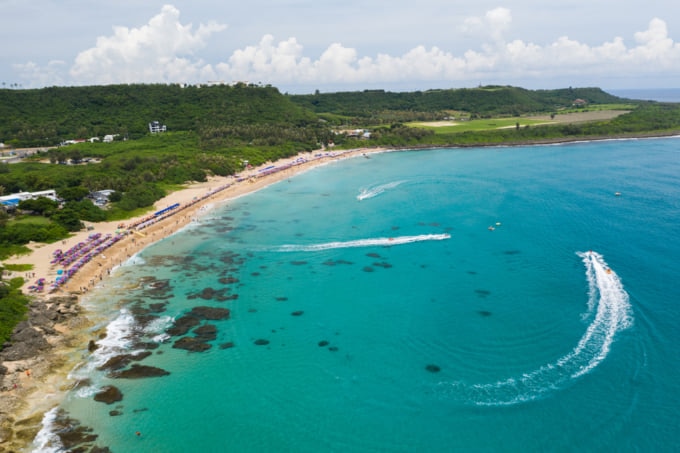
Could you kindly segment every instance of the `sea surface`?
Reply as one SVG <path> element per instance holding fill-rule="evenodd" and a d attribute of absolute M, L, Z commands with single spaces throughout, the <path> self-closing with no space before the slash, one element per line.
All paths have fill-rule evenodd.
<path fill-rule="evenodd" d="M 85 380 L 67 395 L 60 408 L 98 434 L 96 444 L 118 452 L 275 452 L 634 451 L 680 451 L 680 284 L 680 138 L 605 141 L 542 146 L 388 152 L 334 162 L 212 208 L 188 228 L 149 247 L 121 267 L 83 302 L 101 322 L 92 335 L 107 331 L 96 352 L 77 351 L 82 360 L 72 378 Z M 97 370 L 111 357 L 145 350 L 152 353 L 135 364 L 165 369 L 169 375 L 139 379 L 112 378 L 116 371 Z M 53 435 L 57 410 L 47 413 L 35 450 L 61 451 Z M 92 399 L 107 384 L 120 388 L 124 399 L 110 406 Z M 229 319 L 204 319 L 194 309 L 199 306 L 229 309 Z M 190 317 L 195 323 L 185 335 L 173 329 Z M 192 352 L 172 346 L 204 343 L 204 352 Z"/>
<path fill-rule="evenodd" d="M 663 102 L 680 102 L 680 88 L 656 88 L 654 89 L 649 88 L 645 89 L 618 89 L 604 90 L 609 93 L 624 98 L 640 100 L 649 100 Z"/>

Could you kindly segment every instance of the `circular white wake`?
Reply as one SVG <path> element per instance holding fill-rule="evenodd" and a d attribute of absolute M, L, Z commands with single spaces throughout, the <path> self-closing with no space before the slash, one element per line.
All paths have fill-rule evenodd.
<path fill-rule="evenodd" d="M 595 252 L 577 252 L 586 266 L 586 277 L 589 285 L 588 318 L 594 314 L 594 318 L 577 344 L 569 353 L 554 362 L 522 375 L 491 383 L 477 384 L 469 384 L 462 382 L 441 382 L 440 386 L 471 403 L 478 405 L 510 405 L 534 400 L 550 392 L 560 389 L 570 381 L 587 374 L 607 357 L 616 334 L 632 325 L 633 319 L 629 298 L 618 276 L 606 263 L 601 255 Z"/>

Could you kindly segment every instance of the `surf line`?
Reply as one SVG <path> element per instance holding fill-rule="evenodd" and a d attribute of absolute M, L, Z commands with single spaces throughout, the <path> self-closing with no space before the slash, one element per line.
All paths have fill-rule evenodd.
<path fill-rule="evenodd" d="M 592 319 L 576 346 L 568 353 L 554 362 L 519 376 L 491 383 L 477 384 L 467 384 L 463 382 L 442 382 L 437 385 L 463 399 L 465 403 L 486 406 L 500 406 L 518 404 L 534 400 L 565 387 L 568 383 L 587 374 L 600 364 L 607 356 L 617 333 L 633 325 L 633 317 L 628 295 L 624 289 L 620 279 L 597 252 L 576 252 L 581 257 L 586 269 L 586 278 L 589 286 L 588 311 L 584 319 Z"/>
<path fill-rule="evenodd" d="M 279 252 L 308 252 L 344 248 L 375 246 L 389 246 L 400 245 L 417 242 L 445 240 L 451 237 L 449 234 L 425 234 L 427 235 L 406 236 L 382 238 L 372 238 L 349 241 L 343 241 L 304 245 L 289 244 L 276 247 L 272 250 Z"/>

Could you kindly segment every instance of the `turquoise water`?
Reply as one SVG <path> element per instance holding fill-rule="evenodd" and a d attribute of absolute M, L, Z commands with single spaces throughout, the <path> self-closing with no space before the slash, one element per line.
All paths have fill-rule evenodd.
<path fill-rule="evenodd" d="M 69 394 L 61 406 L 100 435 L 97 443 L 114 451 L 361 452 L 466 451 L 679 451 L 680 345 L 680 290 L 675 283 L 680 267 L 680 140 L 671 138 L 570 144 L 557 146 L 411 151 L 378 154 L 332 163 L 213 209 L 189 228 L 152 246 L 124 266 L 85 303 L 101 317 L 109 335 L 73 375 L 91 380 Z M 230 319 L 201 321 L 218 329 L 206 352 L 189 352 L 171 347 L 181 336 L 170 337 L 165 331 L 196 305 L 230 309 Z M 109 378 L 95 367 L 114 354 L 145 349 L 136 339 L 161 345 L 140 363 L 170 371 L 168 376 L 134 380 Z M 122 389 L 124 400 L 109 406 L 92 400 L 93 393 L 109 383 Z"/>

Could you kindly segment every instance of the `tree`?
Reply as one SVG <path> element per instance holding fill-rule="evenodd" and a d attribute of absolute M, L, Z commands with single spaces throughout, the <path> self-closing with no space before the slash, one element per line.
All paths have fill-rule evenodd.
<path fill-rule="evenodd" d="M 26 211 L 30 211 L 36 214 L 45 216 L 50 217 L 58 208 L 59 204 L 55 201 L 45 197 L 37 197 L 39 198 L 24 200 L 20 201 L 17 207 L 18 209 Z"/>
<path fill-rule="evenodd" d="M 58 211 L 52 215 L 51 219 L 55 222 L 63 227 L 69 231 L 74 232 L 81 230 L 85 226 L 79 219 L 77 211 L 71 208 L 65 208 Z"/>
<path fill-rule="evenodd" d="M 89 194 L 89 190 L 82 186 L 77 186 L 73 187 L 68 187 L 57 190 L 58 196 L 65 201 L 78 201 L 82 200 Z"/>

